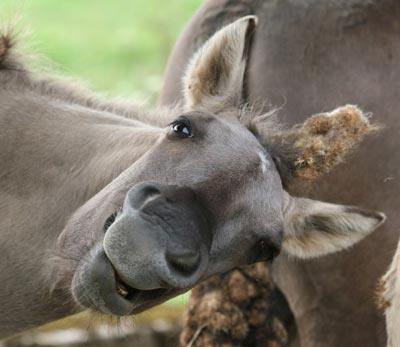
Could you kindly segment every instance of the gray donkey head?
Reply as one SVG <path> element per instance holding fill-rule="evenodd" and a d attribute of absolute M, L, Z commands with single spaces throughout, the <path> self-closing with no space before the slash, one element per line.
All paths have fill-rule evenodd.
<path fill-rule="evenodd" d="M 319 173 L 340 161 L 348 149 L 358 143 L 368 131 L 368 121 L 356 107 L 349 106 L 310 118 L 307 124 L 286 131 L 279 128 L 270 121 L 257 121 L 251 111 L 243 109 L 244 83 L 251 41 L 256 25 L 256 17 L 250 16 L 241 19 L 222 29 L 209 39 L 193 57 L 183 80 L 185 99 L 181 112 L 170 124 L 160 131 L 158 138 L 145 154 L 79 209 L 70 220 L 59 239 L 58 245 L 60 252 L 82 260 L 68 270 L 71 290 L 76 301 L 82 306 L 117 315 L 137 313 L 192 287 L 200 281 L 214 274 L 227 271 L 235 267 L 260 261 L 271 261 L 282 250 L 299 257 L 314 257 L 350 246 L 375 229 L 385 218 L 381 213 L 290 196 L 288 192 L 289 182 Z M 344 144 L 334 153 L 329 152 L 341 122 L 351 119 L 359 125 L 341 137 Z M 349 133 L 360 135 L 351 141 Z M 315 124 L 328 124 L 318 130 Z"/>

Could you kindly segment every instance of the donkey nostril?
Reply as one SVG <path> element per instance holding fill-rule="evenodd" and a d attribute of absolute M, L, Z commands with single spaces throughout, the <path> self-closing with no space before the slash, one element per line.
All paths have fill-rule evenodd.
<path fill-rule="evenodd" d="M 166 255 L 166 259 L 171 268 L 180 274 L 188 276 L 195 272 L 199 266 L 200 260 L 200 251 L 184 250 L 180 251 L 168 252 Z"/>
<path fill-rule="evenodd" d="M 263 239 L 259 241 L 258 241 L 256 245 L 252 248 L 251 252 L 251 256 L 252 262 L 269 261 L 273 261 L 280 253 L 280 245 L 275 242 L 271 242 L 270 240 Z"/>
<path fill-rule="evenodd" d="M 116 218 L 117 214 L 117 212 L 114 213 L 108 217 L 104 224 L 103 228 L 105 232 L 109 229 L 109 228 L 114 222 Z"/>

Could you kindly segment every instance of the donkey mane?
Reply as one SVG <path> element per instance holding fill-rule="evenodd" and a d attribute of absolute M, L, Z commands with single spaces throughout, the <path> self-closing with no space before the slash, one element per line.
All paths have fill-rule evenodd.
<path fill-rule="evenodd" d="M 34 58 L 35 69 L 30 67 L 31 63 L 29 58 L 31 54 L 22 52 L 18 35 L 13 30 L 9 30 L 0 34 L 0 88 L 4 90 L 33 93 L 41 97 L 49 98 L 54 101 L 60 101 L 72 105 L 88 108 L 99 111 L 112 113 L 121 117 L 138 120 L 149 125 L 164 126 L 168 125 L 163 120 L 170 118 L 171 114 L 175 115 L 180 112 L 181 106 L 177 104 L 170 107 L 157 107 L 149 110 L 134 103 L 119 98 L 107 99 L 100 93 L 93 92 L 81 81 L 71 78 L 67 78 L 53 73 L 49 74 Z M 38 64 L 40 68 L 35 68 Z"/>
<path fill-rule="evenodd" d="M 13 35 L 9 34 L 1 34 L 0 39 L 0 70 L 9 69 L 13 68 L 13 64 L 10 63 L 10 54 L 11 54 L 13 50 L 12 49 L 15 45 L 15 38 Z M 11 57 L 11 61 L 13 60 Z"/>

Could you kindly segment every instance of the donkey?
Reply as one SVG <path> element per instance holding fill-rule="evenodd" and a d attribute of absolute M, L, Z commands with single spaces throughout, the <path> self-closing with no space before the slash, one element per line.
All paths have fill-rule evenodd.
<path fill-rule="evenodd" d="M 2 35 L 0 42 L 0 187 L 1 253 L 0 272 L 0 337 L 5 337 L 86 309 L 119 316 L 136 314 L 185 291 L 212 274 L 225 272 L 237 266 L 275 258 L 282 248 L 294 255 L 308 257 L 336 251 L 354 244 L 382 224 L 386 217 L 379 212 L 291 196 L 282 185 L 288 180 L 277 167 L 296 168 L 306 147 L 316 139 L 317 134 L 304 136 L 304 129 L 296 135 L 297 128 L 285 131 L 276 127 L 269 117 L 259 117 L 243 105 L 244 81 L 251 40 L 256 26 L 256 17 L 248 16 L 240 19 L 220 30 L 192 56 L 183 81 L 185 97 L 181 106 L 144 111 L 128 103 L 108 102 L 69 83 L 33 72 L 21 56 L 11 35 Z M 318 117 L 333 119 L 355 115 L 365 126 L 369 121 L 354 107 L 348 106 Z M 260 138 L 261 133 L 254 130 L 256 123 L 269 131 L 270 138 Z"/>
<path fill-rule="evenodd" d="M 281 256 L 273 263 L 273 279 L 284 294 L 293 313 L 301 346 L 364 347 L 386 346 L 384 314 L 376 306 L 376 287 L 379 279 L 387 269 L 392 258 L 399 238 L 400 174 L 399 138 L 400 120 L 400 47 L 399 34 L 400 2 L 396 0 L 332 0 L 328 1 L 310 0 L 286 1 L 262 0 L 208 0 L 191 21 L 177 43 L 170 59 L 160 100 L 162 104 L 173 103 L 183 98 L 180 81 L 185 72 L 184 67 L 198 47 L 222 25 L 245 15 L 258 15 L 259 24 L 250 53 L 248 72 L 246 79 L 247 101 L 251 103 L 262 100 L 276 106 L 285 105 L 279 114 L 280 121 L 289 125 L 304 122 L 304 116 L 351 101 L 364 107 L 376 115 L 376 120 L 385 126 L 379 136 L 367 140 L 350 162 L 333 171 L 307 190 L 290 188 L 289 192 L 322 200 L 338 201 L 349 204 L 360 204 L 372 209 L 378 208 L 384 210 L 389 219 L 380 232 L 372 235 L 348 252 L 332 255 L 313 261 L 300 261 Z M 396 313 L 396 302 L 389 309 Z"/>

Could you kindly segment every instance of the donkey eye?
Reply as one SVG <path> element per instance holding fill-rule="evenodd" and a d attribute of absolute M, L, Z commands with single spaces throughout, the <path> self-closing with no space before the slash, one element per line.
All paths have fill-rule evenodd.
<path fill-rule="evenodd" d="M 185 119 L 179 119 L 170 124 L 170 128 L 173 134 L 182 138 L 192 137 L 192 131 L 189 120 Z"/>

